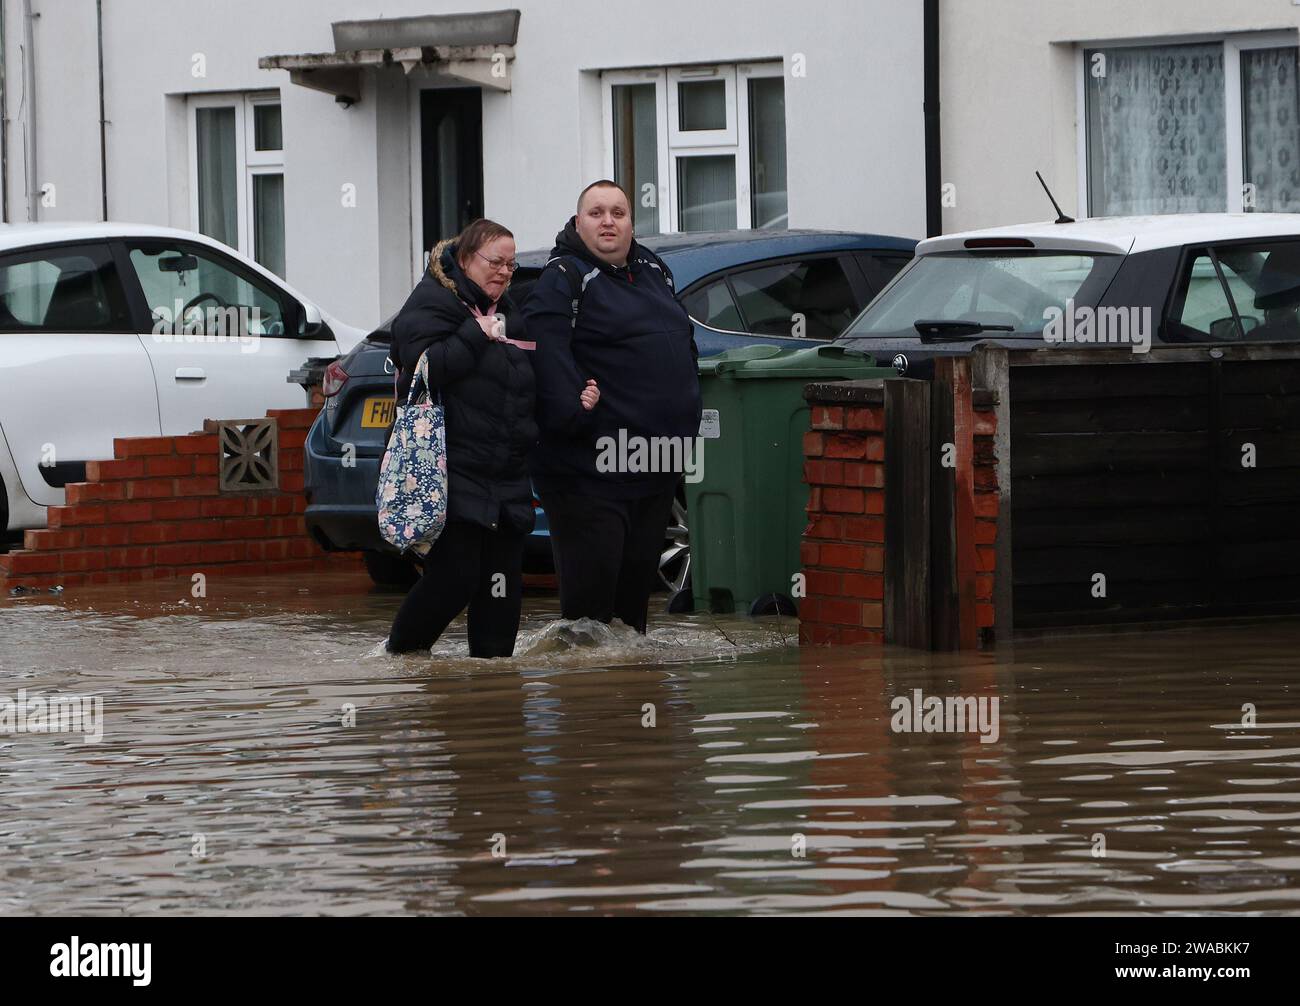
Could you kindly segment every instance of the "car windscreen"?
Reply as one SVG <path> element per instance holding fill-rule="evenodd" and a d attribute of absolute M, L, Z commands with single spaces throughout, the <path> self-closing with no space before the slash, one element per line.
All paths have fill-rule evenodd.
<path fill-rule="evenodd" d="M 919 256 L 843 331 L 841 338 L 915 337 L 915 321 L 968 322 L 993 328 L 996 334 L 1041 335 L 1052 313 L 1049 308 L 1065 309 L 1067 298 L 1077 305 L 1095 305 L 1114 277 L 1124 257 L 1118 255 L 1056 251 L 995 251 L 936 253 Z"/>

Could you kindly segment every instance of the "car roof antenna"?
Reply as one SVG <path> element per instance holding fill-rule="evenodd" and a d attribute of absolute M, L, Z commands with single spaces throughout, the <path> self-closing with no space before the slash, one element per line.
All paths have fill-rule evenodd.
<path fill-rule="evenodd" d="M 1052 204 L 1058 215 L 1055 224 L 1063 224 L 1076 222 L 1074 219 L 1064 214 L 1057 202 L 1050 191 L 1040 172 L 1036 170 L 1035 174 Z"/>

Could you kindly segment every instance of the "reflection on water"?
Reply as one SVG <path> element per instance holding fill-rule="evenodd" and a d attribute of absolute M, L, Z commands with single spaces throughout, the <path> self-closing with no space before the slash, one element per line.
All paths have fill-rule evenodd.
<path fill-rule="evenodd" d="M 244 580 L 203 600 L 179 599 L 176 585 L 147 585 L 0 604 L 0 695 L 101 695 L 106 723 L 99 745 L 68 734 L 1 734 L 0 913 L 443 913 L 820 912 L 893 913 L 1294 912 L 1300 909 L 1300 715 L 1295 658 L 1300 626 L 1285 623 L 1030 642 L 1004 654 L 954 656 L 871 649 L 798 649 L 791 621 L 660 615 L 646 640 L 622 630 L 558 622 L 552 598 L 530 598 L 516 658 L 491 662 L 468 659 L 462 621 L 429 657 L 377 654 L 397 602 L 342 573 L 310 580 Z M 999 698 L 999 739 L 983 745 L 977 733 L 894 732 L 891 699 L 923 695 Z"/>

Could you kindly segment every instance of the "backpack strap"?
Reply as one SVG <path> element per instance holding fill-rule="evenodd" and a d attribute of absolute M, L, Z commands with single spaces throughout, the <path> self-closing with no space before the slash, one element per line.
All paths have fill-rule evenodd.
<path fill-rule="evenodd" d="M 568 285 L 571 297 L 571 328 L 576 328 L 582 300 L 589 283 L 601 274 L 600 267 L 594 267 L 584 274 L 585 263 L 572 256 L 554 256 L 545 263 L 543 269 L 554 265 L 564 277 Z M 671 271 L 658 255 L 638 244 L 640 255 L 633 261 L 653 269 L 662 278 L 672 296 L 676 296 L 674 281 Z"/>
<path fill-rule="evenodd" d="M 565 256 L 556 256 L 545 262 L 544 269 L 553 265 L 561 272 L 567 282 L 571 297 L 571 328 L 576 328 L 582 299 L 588 284 L 600 274 L 600 268 L 594 267 L 584 275 L 581 271 L 581 264 L 577 258 Z"/>
<path fill-rule="evenodd" d="M 661 277 L 672 294 L 676 297 L 674 279 L 670 269 L 657 254 L 644 246 L 638 245 L 640 256 L 634 261 L 655 270 Z"/>

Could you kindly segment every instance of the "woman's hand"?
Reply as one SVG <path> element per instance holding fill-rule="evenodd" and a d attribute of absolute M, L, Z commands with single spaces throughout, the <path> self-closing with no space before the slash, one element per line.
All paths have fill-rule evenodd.
<path fill-rule="evenodd" d="M 580 400 L 583 408 L 588 411 L 592 410 L 600 399 L 600 392 L 594 379 L 590 379 L 586 382 L 586 386 L 580 394 Z"/>
<path fill-rule="evenodd" d="M 506 337 L 504 331 L 504 319 L 498 315 L 477 316 L 476 320 L 486 337 L 495 341 L 504 341 Z"/>

